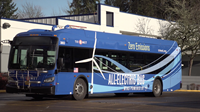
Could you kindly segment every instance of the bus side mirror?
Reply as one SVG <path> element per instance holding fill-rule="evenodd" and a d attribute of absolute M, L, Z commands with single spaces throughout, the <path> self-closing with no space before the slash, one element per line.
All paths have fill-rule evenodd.
<path fill-rule="evenodd" d="M 58 61 L 57 68 L 60 69 L 63 67 L 64 63 L 63 62 L 63 58 L 58 58 Z"/>

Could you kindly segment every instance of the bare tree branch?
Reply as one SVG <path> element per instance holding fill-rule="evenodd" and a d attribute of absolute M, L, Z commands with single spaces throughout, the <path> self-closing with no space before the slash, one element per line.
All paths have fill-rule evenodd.
<path fill-rule="evenodd" d="M 33 3 L 27 2 L 26 3 L 22 5 L 22 9 L 19 9 L 17 12 L 18 17 L 19 19 L 26 18 L 31 18 L 42 17 L 45 15 L 42 13 L 42 9 L 41 6 L 34 5 Z"/>
<path fill-rule="evenodd" d="M 168 6 L 167 11 L 172 13 L 174 18 L 172 19 L 176 21 L 174 22 L 169 21 L 170 25 L 166 30 L 165 38 L 168 39 L 177 41 L 184 55 L 185 53 L 190 59 L 190 63 L 189 68 L 188 75 L 191 76 L 191 72 L 192 68 L 193 60 L 197 54 L 197 52 L 200 48 L 200 26 L 199 28 L 200 22 L 200 7 L 199 9 L 200 4 L 199 2 L 191 5 L 191 1 L 181 0 L 174 0 L 173 4 L 174 5 L 169 7 Z"/>
<path fill-rule="evenodd" d="M 146 34 L 151 35 L 152 34 L 153 28 L 150 26 L 149 25 L 151 19 L 143 18 L 142 19 L 138 19 L 136 26 L 136 29 L 138 33 L 144 34 L 148 35 Z"/>

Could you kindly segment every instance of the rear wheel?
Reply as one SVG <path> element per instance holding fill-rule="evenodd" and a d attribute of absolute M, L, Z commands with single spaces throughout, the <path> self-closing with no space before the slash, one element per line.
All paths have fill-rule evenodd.
<path fill-rule="evenodd" d="M 162 92 L 162 85 L 160 80 L 158 79 L 156 79 L 153 84 L 153 91 L 152 95 L 155 97 L 161 96 Z"/>
<path fill-rule="evenodd" d="M 81 100 L 85 98 L 87 91 L 87 87 L 85 81 L 83 79 L 79 78 L 79 80 L 78 78 L 74 86 L 73 94 L 73 98 L 76 100 Z"/>

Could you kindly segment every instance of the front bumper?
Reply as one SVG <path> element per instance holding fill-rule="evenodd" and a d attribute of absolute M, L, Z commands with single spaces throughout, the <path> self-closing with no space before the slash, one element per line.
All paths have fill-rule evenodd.
<path fill-rule="evenodd" d="M 37 87 L 23 88 L 25 89 L 19 88 L 18 90 L 17 86 L 11 86 L 7 84 L 6 87 L 6 92 L 9 93 L 33 93 L 44 94 L 51 95 L 55 95 L 55 86 L 49 86 Z"/>

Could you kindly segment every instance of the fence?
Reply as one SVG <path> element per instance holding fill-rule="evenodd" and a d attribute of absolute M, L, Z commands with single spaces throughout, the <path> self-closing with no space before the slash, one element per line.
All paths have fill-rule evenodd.
<path fill-rule="evenodd" d="M 193 90 L 200 90 L 200 76 L 182 76 L 182 89 Z"/>

